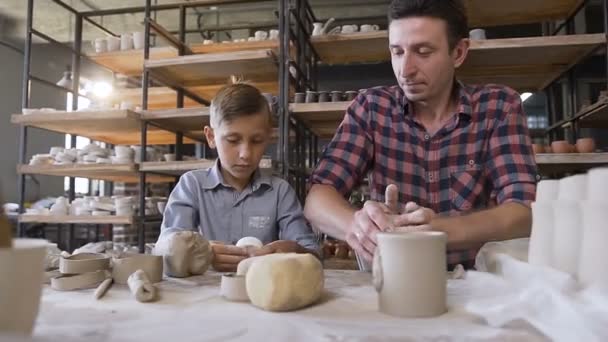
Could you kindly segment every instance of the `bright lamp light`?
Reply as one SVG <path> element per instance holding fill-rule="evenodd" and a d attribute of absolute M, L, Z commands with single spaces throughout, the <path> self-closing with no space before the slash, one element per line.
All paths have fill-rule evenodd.
<path fill-rule="evenodd" d="M 522 101 L 523 102 L 524 102 L 533 95 L 533 94 L 529 92 L 525 92 L 521 94 L 520 97 Z"/>
<path fill-rule="evenodd" d="M 105 98 L 109 96 L 112 92 L 113 90 L 112 86 L 109 83 L 101 81 L 99 82 L 94 82 L 92 89 L 92 93 L 97 97 L 101 98 Z"/>

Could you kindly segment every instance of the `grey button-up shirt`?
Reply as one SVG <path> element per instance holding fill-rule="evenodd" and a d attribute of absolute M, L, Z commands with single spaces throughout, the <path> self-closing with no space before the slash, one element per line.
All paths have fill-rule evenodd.
<path fill-rule="evenodd" d="M 265 244 L 276 240 L 293 240 L 305 248 L 318 252 L 318 238 L 313 232 L 304 217 L 302 209 L 294 191 L 286 181 L 280 178 L 262 174 L 257 170 L 249 186 L 240 192 L 224 182 L 217 161 L 215 166 L 209 169 L 191 171 L 183 175 L 169 197 L 161 228 L 161 235 L 177 230 L 191 230 L 200 232 L 207 240 L 217 240 L 234 245 L 242 237 L 255 236 Z"/>

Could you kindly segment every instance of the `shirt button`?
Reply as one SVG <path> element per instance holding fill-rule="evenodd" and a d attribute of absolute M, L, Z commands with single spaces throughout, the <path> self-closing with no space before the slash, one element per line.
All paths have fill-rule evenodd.
<path fill-rule="evenodd" d="M 470 166 L 472 166 L 476 163 L 475 162 L 474 160 L 469 160 L 469 162 L 468 162 Z"/>
<path fill-rule="evenodd" d="M 428 176 L 429 181 L 433 181 L 433 177 L 432 173 L 429 173 Z"/>
<path fill-rule="evenodd" d="M 428 141 L 430 139 L 430 135 L 429 134 L 425 134 L 424 137 L 424 139 Z"/>

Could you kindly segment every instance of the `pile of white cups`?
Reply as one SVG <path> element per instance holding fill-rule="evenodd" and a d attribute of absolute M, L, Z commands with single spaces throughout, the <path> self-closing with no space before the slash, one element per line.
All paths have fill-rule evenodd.
<path fill-rule="evenodd" d="M 128 33 L 124 33 L 120 35 L 120 37 L 113 36 L 109 36 L 105 38 L 98 38 L 92 41 L 95 52 L 98 53 L 111 52 L 121 50 L 143 49 L 145 40 L 144 32 L 138 31 L 139 32 Z"/>
<path fill-rule="evenodd" d="M 539 182 L 537 189 L 536 200 L 532 205 L 533 220 L 528 259 L 530 264 L 551 267 L 570 274 L 574 277 L 584 286 L 595 284 L 602 286 L 608 286 L 608 228 L 608 202 L 607 198 L 608 186 L 608 168 L 596 168 L 591 170 L 586 174 L 574 175 L 558 180 L 543 180 Z"/>
<path fill-rule="evenodd" d="M 61 165 L 77 163 L 84 164 L 102 164 L 111 162 L 110 158 L 111 150 L 103 148 L 96 144 L 91 143 L 80 149 L 76 149 L 74 148 L 68 149 L 61 147 L 51 147 L 49 154 L 37 154 L 32 157 L 30 161 L 30 165 L 39 165 L 50 164 Z"/>

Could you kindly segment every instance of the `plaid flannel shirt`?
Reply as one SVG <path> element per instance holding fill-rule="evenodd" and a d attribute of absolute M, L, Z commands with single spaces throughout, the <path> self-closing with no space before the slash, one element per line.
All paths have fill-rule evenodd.
<path fill-rule="evenodd" d="M 399 86 L 372 88 L 361 94 L 350 105 L 332 140 L 325 148 L 311 179 L 311 183 L 331 185 L 345 197 L 368 176 L 371 199 L 384 203 L 384 192 L 387 185 L 393 183 L 399 187 L 401 205 L 411 200 L 440 214 L 456 215 L 509 202 L 517 202 L 529 206 L 535 197 L 537 169 L 521 101 L 518 93 L 507 87 L 495 85 L 469 86 L 456 82 L 455 94 L 458 98 L 458 109 L 442 128 L 431 136 L 410 112 L 410 104 Z M 449 265 L 462 264 L 472 268 L 478 248 L 467 250 L 449 250 L 447 257 Z"/>

